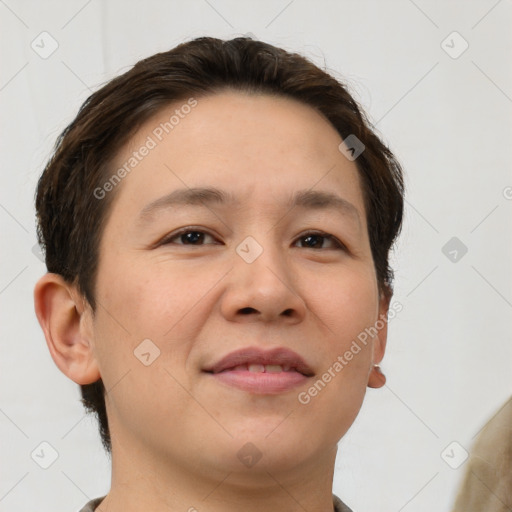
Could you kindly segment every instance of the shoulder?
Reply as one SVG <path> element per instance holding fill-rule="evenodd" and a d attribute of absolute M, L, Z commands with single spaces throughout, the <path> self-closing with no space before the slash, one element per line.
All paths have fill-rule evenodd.
<path fill-rule="evenodd" d="M 106 496 L 103 496 L 89 501 L 79 512 L 94 512 L 98 506 L 105 497 Z"/>
<path fill-rule="evenodd" d="M 340 500 L 337 496 L 333 494 L 333 498 L 334 512 L 352 512 L 352 510 Z"/>
<path fill-rule="evenodd" d="M 486 424 L 478 436 L 472 448 L 467 462 L 463 481 L 455 501 L 454 510 L 484 510 L 491 512 L 508 509 L 512 506 L 512 398 L 510 398 Z"/>

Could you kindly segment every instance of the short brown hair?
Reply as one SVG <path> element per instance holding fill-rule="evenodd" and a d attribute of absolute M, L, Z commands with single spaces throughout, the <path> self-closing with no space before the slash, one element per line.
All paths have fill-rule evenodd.
<path fill-rule="evenodd" d="M 81 107 L 76 117 L 64 130 L 57 140 L 54 151 L 39 180 L 36 196 L 39 243 L 44 251 L 48 271 L 59 274 L 68 282 L 76 285 L 95 312 L 95 278 L 97 273 L 99 244 L 115 191 L 99 201 L 94 193 L 112 173 L 111 164 L 117 153 L 144 122 L 171 103 L 193 96 L 197 98 L 230 89 L 254 93 L 279 95 L 297 100 L 319 111 L 337 130 L 344 141 L 351 134 L 364 144 L 364 150 L 355 161 L 361 178 L 370 244 L 380 292 L 390 300 L 393 293 L 393 270 L 389 267 L 388 254 L 401 229 L 404 187 L 401 166 L 387 146 L 381 141 L 365 114 L 349 93 L 346 86 L 302 56 L 247 37 L 239 37 L 226 41 L 209 37 L 201 37 L 181 44 L 171 50 L 143 59 L 127 72 L 113 79 L 90 96 Z M 96 383 L 81 386 L 82 402 L 87 410 L 97 414 L 102 442 L 107 452 L 111 453 L 111 442 L 105 403 L 103 382 L 100 378 Z"/>

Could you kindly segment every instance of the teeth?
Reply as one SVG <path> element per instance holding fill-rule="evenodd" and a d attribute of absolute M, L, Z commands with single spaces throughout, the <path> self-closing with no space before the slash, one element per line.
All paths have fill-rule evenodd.
<path fill-rule="evenodd" d="M 231 369 L 233 371 L 248 371 L 258 373 L 264 373 L 262 372 L 271 373 L 279 373 L 285 371 L 285 372 L 290 371 L 290 365 L 274 365 L 268 364 L 270 365 L 256 364 L 245 364 L 236 366 Z"/>
<path fill-rule="evenodd" d="M 265 372 L 272 373 L 279 373 L 283 371 L 283 369 L 281 365 L 265 365 Z"/>
<path fill-rule="evenodd" d="M 260 364 L 252 364 L 248 365 L 248 371 L 253 372 L 264 372 L 265 370 L 265 366 Z"/>
<path fill-rule="evenodd" d="M 252 372 L 256 372 L 277 373 L 284 371 L 283 367 L 280 365 L 269 365 L 255 364 L 251 364 L 249 365 L 248 366 L 248 370 Z"/>

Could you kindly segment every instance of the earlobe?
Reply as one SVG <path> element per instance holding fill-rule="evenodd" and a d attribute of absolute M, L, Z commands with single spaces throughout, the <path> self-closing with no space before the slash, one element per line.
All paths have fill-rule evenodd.
<path fill-rule="evenodd" d="M 368 380 L 367 386 L 371 388 L 379 388 L 385 385 L 386 381 L 386 376 L 382 372 L 379 365 L 374 365 L 371 370 Z"/>
<path fill-rule="evenodd" d="M 373 342 L 373 349 L 372 368 L 371 368 L 368 380 L 368 387 L 373 388 L 379 388 L 385 385 L 386 381 L 386 377 L 382 372 L 378 363 L 380 363 L 384 357 L 387 341 L 388 310 L 389 310 L 390 297 L 382 296 L 380 300 L 379 309 L 379 316 L 375 326 L 378 330 Z"/>
<path fill-rule="evenodd" d="M 52 358 L 60 370 L 73 381 L 82 385 L 97 381 L 100 377 L 99 371 L 92 347 L 92 332 L 87 327 L 87 317 L 90 313 L 84 305 L 81 296 L 73 285 L 69 284 L 59 274 L 47 273 L 37 282 L 34 291 L 35 312 L 44 334 Z"/>

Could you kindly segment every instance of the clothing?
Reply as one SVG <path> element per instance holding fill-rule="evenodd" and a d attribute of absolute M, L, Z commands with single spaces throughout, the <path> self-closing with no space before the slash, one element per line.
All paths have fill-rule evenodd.
<path fill-rule="evenodd" d="M 452 511 L 461 512 L 467 511 L 478 512 L 507 512 L 512 510 L 512 396 L 491 418 L 479 434 L 472 448 L 471 453 L 466 464 L 464 479 Z"/>
<path fill-rule="evenodd" d="M 101 502 L 105 497 L 105 496 L 91 500 L 78 512 L 94 512 L 96 508 Z"/>
<path fill-rule="evenodd" d="M 340 500 L 337 496 L 333 494 L 333 498 L 334 512 L 352 512 L 352 510 Z"/>
<path fill-rule="evenodd" d="M 333 494 L 333 498 L 334 512 L 352 512 L 352 510 L 341 501 L 337 496 Z M 88 502 L 79 512 L 94 512 L 96 508 L 105 497 L 105 496 L 97 498 Z"/>

